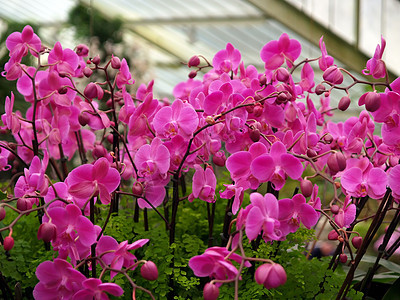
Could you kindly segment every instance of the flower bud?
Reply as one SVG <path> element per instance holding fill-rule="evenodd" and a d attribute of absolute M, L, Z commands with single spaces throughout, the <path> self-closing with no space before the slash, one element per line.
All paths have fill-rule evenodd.
<path fill-rule="evenodd" d="M 329 157 L 327 162 L 328 166 L 332 173 L 336 173 L 340 171 L 343 171 L 346 167 L 346 160 L 344 156 L 341 152 L 336 152 L 329 156 Z"/>
<path fill-rule="evenodd" d="M 225 166 L 226 158 L 224 151 L 220 150 L 221 151 L 216 152 L 214 156 L 213 157 L 213 163 L 218 166 L 222 167 Z"/>
<path fill-rule="evenodd" d="M 93 64 L 98 65 L 100 64 L 100 57 L 101 56 L 97 55 L 91 60 Z"/>
<path fill-rule="evenodd" d="M 338 105 L 338 109 L 342 111 L 348 110 L 347 109 L 349 106 L 351 102 L 350 98 L 347 96 L 345 96 L 341 98 Z"/>
<path fill-rule="evenodd" d="M 343 75 L 337 66 L 331 66 L 324 71 L 323 75 L 323 79 L 333 84 L 341 84 L 343 81 Z"/>
<path fill-rule="evenodd" d="M 335 230 L 331 230 L 328 235 L 328 240 L 337 240 L 339 236 L 338 234 Z"/>
<path fill-rule="evenodd" d="M 254 111 L 253 112 L 255 117 L 260 117 L 262 114 L 264 108 L 263 107 L 261 104 L 257 104 L 254 108 Z"/>
<path fill-rule="evenodd" d="M 286 68 L 281 67 L 276 70 L 274 76 L 275 74 L 275 79 L 282 82 L 287 82 L 290 76 L 290 74 Z"/>
<path fill-rule="evenodd" d="M 341 208 L 337 205 L 336 204 L 332 205 L 330 209 L 333 214 L 335 214 L 335 215 L 339 213 L 340 209 Z"/>
<path fill-rule="evenodd" d="M 361 247 L 363 241 L 362 237 L 358 236 L 356 236 L 352 238 L 352 243 L 355 248 L 358 249 Z"/>
<path fill-rule="evenodd" d="M 104 94 L 104 92 L 102 88 L 98 85 L 92 82 L 91 82 L 85 87 L 84 91 L 84 95 L 88 98 L 90 99 L 97 98 L 100 100 L 101 100 Z"/>
<path fill-rule="evenodd" d="M 112 56 L 111 62 L 111 66 L 113 69 L 117 69 L 117 70 L 121 68 L 121 62 L 119 58 L 115 56 Z"/>
<path fill-rule="evenodd" d="M 3 245 L 5 251 L 9 251 L 13 248 L 14 244 L 14 239 L 10 236 L 8 236 L 4 238 Z"/>
<path fill-rule="evenodd" d="M 291 99 L 291 94 L 289 92 L 285 91 L 280 93 L 279 93 L 277 97 L 277 104 L 281 104 L 286 102 Z"/>
<path fill-rule="evenodd" d="M 340 253 L 339 260 L 341 263 L 346 263 L 348 258 L 346 254 L 342 253 L 341 255 Z"/>
<path fill-rule="evenodd" d="M 325 92 L 325 88 L 323 84 L 318 84 L 315 88 L 315 93 L 318 95 L 320 95 Z"/>
<path fill-rule="evenodd" d="M 324 136 L 324 141 L 328 144 L 332 143 L 333 139 L 332 135 L 329 133 Z"/>
<path fill-rule="evenodd" d="M 264 74 L 260 76 L 259 81 L 260 85 L 262 86 L 267 84 L 267 78 L 265 74 Z"/>
<path fill-rule="evenodd" d="M 76 54 L 79 56 L 84 57 L 88 56 L 89 50 L 88 46 L 83 44 L 78 44 L 80 45 L 76 46 Z"/>
<path fill-rule="evenodd" d="M 107 151 L 104 147 L 104 146 L 100 144 L 96 144 L 93 149 L 92 154 L 94 159 L 98 159 L 107 155 Z"/>
<path fill-rule="evenodd" d="M 41 224 L 38 230 L 37 237 L 40 240 L 42 240 L 47 243 L 51 241 L 56 239 L 57 236 L 56 227 L 53 223 L 46 222 Z"/>
<path fill-rule="evenodd" d="M 138 197 L 142 196 L 143 192 L 143 187 L 141 183 L 139 182 L 135 182 L 133 186 L 132 187 L 132 191 L 133 195 L 137 196 Z"/>
<path fill-rule="evenodd" d="M 250 129 L 249 134 L 250 139 L 254 142 L 258 142 L 260 139 L 260 135 L 261 137 L 259 129 L 255 128 L 254 129 Z"/>
<path fill-rule="evenodd" d="M 378 93 L 374 92 L 368 92 L 365 98 L 365 109 L 370 112 L 373 112 L 379 109 L 381 102 L 380 96 Z"/>
<path fill-rule="evenodd" d="M 6 211 L 4 207 L 2 206 L 0 206 L 0 221 L 1 221 L 5 218 L 6 214 Z"/>
<path fill-rule="evenodd" d="M 114 137 L 113 134 L 109 134 L 108 136 L 107 134 L 107 141 L 111 144 L 113 144 Z"/>
<path fill-rule="evenodd" d="M 300 181 L 300 188 L 302 193 L 304 197 L 310 197 L 313 191 L 313 185 L 311 181 L 307 179 Z"/>
<path fill-rule="evenodd" d="M 286 273 L 284 269 L 280 264 L 274 263 L 270 264 L 268 263 L 262 265 L 258 267 L 255 273 L 255 279 L 258 284 L 263 284 L 265 288 L 269 289 L 278 287 L 278 286 L 282 285 L 286 282 L 287 278 L 287 277 Z"/>
<path fill-rule="evenodd" d="M 158 277 L 158 270 L 156 265 L 152 261 L 148 261 L 144 263 L 141 268 L 141 274 L 143 278 L 147 280 L 152 281 L 156 280 Z"/>
<path fill-rule="evenodd" d="M 313 158 L 313 157 L 317 156 L 317 152 L 313 149 L 308 148 L 307 151 L 307 153 L 306 153 L 309 158 Z"/>
<path fill-rule="evenodd" d="M 195 70 L 191 70 L 193 71 L 189 72 L 188 77 L 191 79 L 195 78 L 197 75 L 197 71 Z"/>
<path fill-rule="evenodd" d="M 189 60 L 187 65 L 189 66 L 187 67 L 197 67 L 200 63 L 200 58 L 196 55 L 194 56 L 192 56 Z"/>
<path fill-rule="evenodd" d="M 211 283 L 206 283 L 203 290 L 203 294 L 204 300 L 216 300 L 219 296 L 219 288 L 215 285 Z"/>
<path fill-rule="evenodd" d="M 28 199 L 24 198 L 19 198 L 17 201 L 17 205 L 16 205 L 18 210 L 23 211 L 25 211 L 31 209 L 32 205 L 30 201 Z"/>
<path fill-rule="evenodd" d="M 212 116 L 208 116 L 205 118 L 205 122 L 210 125 L 211 125 L 215 124 L 215 120 Z"/>
<path fill-rule="evenodd" d="M 93 74 L 93 72 L 89 67 L 85 67 L 83 71 L 84 76 L 88 78 Z"/>
<path fill-rule="evenodd" d="M 88 113 L 82 112 L 81 112 L 78 117 L 78 120 L 81 126 L 84 126 L 88 124 L 90 117 Z"/>

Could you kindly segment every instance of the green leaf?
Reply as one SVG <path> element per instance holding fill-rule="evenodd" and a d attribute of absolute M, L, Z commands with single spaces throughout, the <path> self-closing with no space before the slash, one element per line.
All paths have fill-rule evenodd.
<path fill-rule="evenodd" d="M 399 274 L 400 276 L 400 265 L 397 264 L 393 262 L 387 260 L 381 259 L 379 262 L 380 265 L 384 267 L 393 272 L 395 272 Z M 375 263 L 377 257 L 369 255 L 364 255 L 361 261 L 363 262 L 370 263 Z"/>
<path fill-rule="evenodd" d="M 399 277 L 389 289 L 386 293 L 383 298 L 383 300 L 394 300 L 399 299 L 400 291 L 400 279 Z"/>

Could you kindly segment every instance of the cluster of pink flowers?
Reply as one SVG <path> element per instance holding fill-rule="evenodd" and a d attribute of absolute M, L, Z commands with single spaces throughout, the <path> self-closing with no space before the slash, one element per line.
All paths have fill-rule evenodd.
<path fill-rule="evenodd" d="M 380 200 L 389 186 L 396 201 L 400 201 L 400 186 L 398 182 L 400 147 L 400 79 L 382 84 L 387 90 L 367 92 L 358 100 L 367 110 L 342 122 L 331 121 L 330 91 L 343 82 L 344 71 L 334 64 L 334 59 L 328 55 L 323 38 L 319 41 L 321 52 L 317 65 L 323 73 L 323 83 L 316 84 L 311 60 L 297 62 L 301 52 L 301 44 L 284 33 L 278 40 L 269 42 L 261 49 L 260 56 L 266 67 L 261 73 L 252 65 L 245 66 L 239 51 L 229 44 L 202 68 L 200 57 L 194 56 L 187 66 L 197 68 L 188 80 L 177 85 L 173 91 L 174 101 L 159 101 L 153 97 L 153 81 L 146 85 L 142 84 L 133 95 L 127 90 L 134 83 L 127 61 L 114 56 L 101 68 L 99 56 L 88 59 L 89 48 L 81 44 L 73 50 L 56 43 L 52 49 L 44 47 L 30 26 L 26 26 L 21 33 L 15 32 L 8 37 L 6 44 L 10 57 L 3 74 L 7 80 L 15 80 L 19 93 L 32 105 L 24 114 L 13 111 L 14 95 L 6 98 L 2 129 L 10 131 L 16 142 L 16 148 L 1 141 L 0 170 L 9 170 L 8 161 L 16 157 L 28 166 L 16 182 L 14 192 L 18 212 L 29 211 L 35 206 L 46 211 L 37 237 L 51 243 L 58 256 L 55 260 L 42 263 L 36 271 L 39 282 L 34 291 L 35 299 L 46 299 L 51 296 L 76 299 L 107 299 L 106 292 L 119 297 L 124 291 L 115 283 L 102 283 L 101 278 L 86 278 L 75 267 L 82 262 L 96 259 L 102 268 L 110 270 L 112 279 L 119 271 L 136 269 L 138 261 L 131 251 L 145 245 L 149 240 L 143 239 L 130 244 L 102 234 L 102 229 L 86 216 L 91 215 L 89 201 L 109 206 L 118 191 L 131 187 L 139 208 L 156 209 L 167 199 L 165 186 L 185 175 L 192 176 L 192 188 L 187 200 L 211 203 L 233 198 L 231 212 L 236 216 L 237 234 L 227 248 L 210 247 L 201 255 L 191 258 L 189 265 L 197 276 L 209 276 L 219 286 L 225 281 L 240 280 L 240 272 L 231 261 L 249 268 L 251 259 L 234 252 L 240 248 L 239 234 L 245 234 L 250 242 L 260 236 L 267 242 L 281 241 L 302 226 L 310 229 L 316 225 L 322 212 L 329 217 L 337 230 L 348 227 L 356 217 L 354 198 L 367 197 Z M 274 288 L 286 282 L 286 273 L 281 265 L 269 261 L 257 269 L 255 280 L 267 288 Z M 330 204 L 331 217 L 322 209 L 317 187 L 308 178 L 321 176 L 332 184 L 335 194 Z M 383 38 L 372 59 L 368 61 L 364 74 L 370 74 L 375 78 L 384 78 L 387 74 L 382 58 L 385 42 Z M 75 81 L 96 71 L 106 71 L 111 67 L 115 73 L 114 82 L 90 83 L 81 91 Z M 289 178 L 300 184 L 302 193 L 286 199 L 278 199 L 277 192 L 283 189 Z M 226 167 L 233 181 L 218 193 L 215 168 Z M 22 64 L 21 59 L 30 53 L 37 58 L 48 52 L 47 64 L 34 67 Z M 255 191 L 266 182 L 276 194 L 250 193 L 250 204 L 243 206 L 246 191 Z M 155 279 L 156 268 L 150 262 L 142 269 L 144 276 Z M 63 163 L 79 156 L 83 164 L 69 171 Z M 218 291 L 213 285 L 206 285 L 205 293 L 213 300 Z M 54 184 L 48 176 L 49 161 L 59 178 Z M 349 103 L 349 86 L 339 106 L 344 111 Z M 201 80 L 195 79 L 197 73 L 205 67 L 211 67 Z M 375 123 L 382 123 L 381 136 L 375 135 Z M 110 112 L 101 110 L 101 101 L 110 106 Z M 315 173 L 308 177 L 304 175 L 306 167 Z M 92 153 L 93 161 L 88 163 L 87 153 Z M 320 101 L 317 107 L 312 99 Z M 300 70 L 298 82 L 295 75 Z"/>

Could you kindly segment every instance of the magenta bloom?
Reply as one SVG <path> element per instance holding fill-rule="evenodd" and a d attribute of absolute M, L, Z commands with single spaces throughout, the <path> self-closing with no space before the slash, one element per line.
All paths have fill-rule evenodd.
<path fill-rule="evenodd" d="M 248 212 L 246 220 L 245 230 L 247 237 L 251 240 L 255 240 L 262 231 L 263 239 L 266 241 L 279 240 L 282 235 L 281 231 L 279 230 L 280 226 L 279 217 L 279 208 L 278 201 L 273 194 L 267 193 L 264 197 L 259 193 L 252 193 L 250 196 L 251 203 L 251 207 Z"/>
<path fill-rule="evenodd" d="M 82 289 L 82 283 L 87 279 L 83 274 L 76 270 L 66 261 L 57 257 L 54 261 L 45 261 L 38 266 L 36 270 L 36 275 L 40 282 L 35 287 L 33 293 L 34 298 L 38 300 L 46 300 L 69 299 L 77 292 Z"/>
<path fill-rule="evenodd" d="M 61 74 L 65 74 L 74 75 L 75 71 L 78 67 L 79 63 L 79 59 L 77 54 L 72 50 L 67 48 L 63 50 L 60 42 L 57 42 L 52 50 L 49 54 L 48 60 L 49 64 L 55 64 L 52 68 Z"/>
<path fill-rule="evenodd" d="M 110 203 L 111 199 L 110 195 L 120 185 L 120 175 L 118 171 L 110 166 L 110 164 L 106 158 L 102 157 L 93 164 L 86 164 L 78 167 L 71 171 L 66 179 L 66 182 L 69 187 L 69 192 L 71 195 L 80 199 L 86 199 L 99 195 L 100 197 L 100 201 L 104 204 Z"/>
<path fill-rule="evenodd" d="M 338 225 L 340 227 L 349 227 L 354 220 L 356 215 L 356 208 L 355 204 L 353 204 L 350 196 L 346 196 L 344 203 L 343 202 L 343 207 L 339 209 L 339 211 L 335 216 L 335 221 Z"/>
<path fill-rule="evenodd" d="M 21 61 L 22 57 L 26 56 L 29 50 L 33 56 L 37 56 L 35 52 L 40 52 L 41 46 L 41 42 L 39 38 L 33 31 L 32 26 L 26 25 L 20 34 L 20 32 L 15 32 L 9 35 L 6 41 L 6 47 L 10 52 L 10 56 L 16 61 Z"/>
<path fill-rule="evenodd" d="M 12 134 L 17 134 L 19 131 L 21 126 L 20 121 L 18 117 L 13 111 L 14 99 L 14 95 L 12 91 L 11 94 L 11 100 L 7 95 L 5 102 L 5 114 L 2 115 L 1 118 L 5 126 L 10 130 Z"/>
<path fill-rule="evenodd" d="M 386 67 L 384 62 L 382 59 L 383 53 L 386 45 L 386 41 L 382 36 L 381 38 L 381 46 L 377 45 L 373 58 L 372 58 L 367 61 L 366 67 L 367 68 L 362 71 L 364 75 L 371 75 L 376 79 L 385 77 L 386 73 Z"/>
<path fill-rule="evenodd" d="M 129 70 L 129 67 L 127 63 L 125 57 L 121 62 L 121 66 L 118 73 L 115 78 L 117 86 L 120 90 L 123 86 L 124 85 L 128 84 L 132 84 L 134 83 L 134 79 L 133 81 L 132 76 Z"/>
<path fill-rule="evenodd" d="M 170 155 L 167 147 L 163 145 L 161 139 L 155 138 L 150 145 L 148 144 L 141 146 L 137 152 L 134 161 L 136 166 L 138 170 L 139 176 L 146 177 L 151 177 L 151 178 L 160 176 L 164 178 L 166 177 L 170 166 Z"/>
<path fill-rule="evenodd" d="M 189 197 L 189 201 L 193 201 L 194 198 L 198 198 L 202 200 L 210 203 L 214 202 L 215 191 L 216 185 L 216 178 L 214 173 L 212 169 L 208 168 L 207 167 L 205 171 L 200 165 L 195 165 L 196 172 L 193 176 L 192 193 Z"/>
<path fill-rule="evenodd" d="M 397 165 L 391 169 L 388 175 L 388 184 L 392 192 L 393 197 L 398 201 L 400 198 L 400 180 L 399 182 L 400 174 L 400 165 Z"/>
<path fill-rule="evenodd" d="M 319 59 L 318 61 L 320 69 L 323 71 L 324 71 L 329 67 L 333 65 L 334 59 L 330 56 L 327 53 L 326 47 L 324 42 L 323 41 L 323 35 L 320 39 L 319 44 L 321 51 L 322 55 Z"/>
<path fill-rule="evenodd" d="M 162 108 L 156 113 L 154 117 L 153 124 L 154 128 L 158 135 L 162 137 L 170 138 L 178 134 L 186 139 L 190 139 L 193 133 L 197 128 L 199 121 L 198 117 L 196 112 L 190 104 L 186 103 L 179 99 L 178 99 L 173 102 L 171 106 L 166 106 Z"/>
<path fill-rule="evenodd" d="M 69 255 L 74 265 L 77 260 L 83 259 L 80 254 L 86 252 L 95 241 L 97 236 L 96 234 L 95 227 L 89 219 L 83 216 L 79 207 L 73 204 L 70 204 L 65 207 L 55 207 L 49 210 L 48 212 L 51 218 L 51 222 L 57 227 L 57 238 L 53 242 L 54 249 L 60 253 L 60 257 L 65 258 Z M 78 239 L 80 243 L 77 243 Z M 47 221 L 46 218 L 43 220 Z"/>
<path fill-rule="evenodd" d="M 367 169 L 363 170 L 358 167 L 352 167 L 344 171 L 342 176 L 341 181 L 342 186 L 350 196 L 357 197 L 363 197 L 367 195 L 374 199 L 378 199 L 382 198 L 386 191 L 387 179 L 387 175 L 382 169 L 378 168 L 371 168 L 373 164 L 370 164 Z"/>
<path fill-rule="evenodd" d="M 286 235 L 290 232 L 295 232 L 299 227 L 301 223 L 309 229 L 313 226 L 318 222 L 319 215 L 311 205 L 307 203 L 305 197 L 301 194 L 297 194 L 291 199 L 282 199 L 278 201 L 279 207 L 279 214 L 280 228 L 283 234 Z"/>
<path fill-rule="evenodd" d="M 138 240 L 131 244 L 128 244 L 128 241 L 126 241 L 119 243 L 111 236 L 102 236 L 98 242 L 96 248 L 96 254 L 99 255 L 108 251 L 112 250 L 113 252 L 108 253 L 101 256 L 102 260 L 108 265 L 112 268 L 120 270 L 124 267 L 126 268 L 130 267 L 135 264 L 137 260 L 136 256 L 129 251 L 139 248 L 146 244 L 150 240 L 146 239 L 142 239 Z M 118 273 L 115 272 L 111 272 L 111 279 Z M 133 271 L 135 268 L 132 268 Z"/>
<path fill-rule="evenodd" d="M 217 53 L 216 54 L 213 59 L 213 66 L 216 71 L 226 73 L 232 71 L 236 74 L 237 71 L 240 63 L 241 57 L 240 51 L 234 48 L 232 44 L 228 43 L 226 47 L 226 49 L 221 50 Z"/>
<path fill-rule="evenodd" d="M 273 264 L 264 264 L 258 267 L 255 273 L 255 279 L 258 284 L 263 284 L 265 288 L 269 289 L 273 288 L 277 288 L 277 287 L 286 283 L 287 277 L 286 273 L 284 269 L 281 265 L 276 263 L 271 263 Z"/>
<path fill-rule="evenodd" d="M 189 260 L 189 266 L 193 271 L 196 276 L 200 277 L 204 277 L 208 276 L 214 279 L 218 279 L 222 280 L 235 278 L 237 276 L 238 272 L 237 268 L 227 259 L 224 258 L 231 252 L 223 247 L 212 247 L 205 250 L 204 254 L 193 257 Z M 241 264 L 242 258 L 239 254 L 234 253 L 228 257 L 229 259 Z M 251 265 L 247 260 L 243 266 L 250 267 Z M 216 286 L 220 287 L 221 283 L 216 283 Z"/>
<path fill-rule="evenodd" d="M 109 298 L 106 293 L 106 292 L 114 296 L 121 296 L 124 292 L 122 288 L 118 285 L 114 283 L 102 283 L 101 279 L 93 278 L 89 278 L 82 283 L 83 289 L 79 291 L 73 296 L 72 300 L 84 300 L 88 299 L 101 300 L 108 300 Z"/>
<path fill-rule="evenodd" d="M 285 32 L 280 36 L 279 40 L 275 40 L 268 43 L 263 47 L 260 54 L 262 59 L 265 63 L 265 69 L 273 70 L 279 67 L 283 64 L 285 60 L 290 69 L 293 65 L 294 61 L 300 56 L 301 50 L 301 45 L 297 40 L 293 39 L 289 39 L 289 37 Z"/>
<path fill-rule="evenodd" d="M 286 175 L 296 180 L 300 178 L 300 177 L 303 172 L 303 166 L 299 159 L 290 154 L 288 154 L 285 145 L 279 141 L 274 143 L 271 147 L 270 153 L 262 155 L 258 157 L 253 160 L 250 167 L 252 175 L 260 181 L 262 182 L 271 181 L 274 185 L 275 189 L 280 190 L 284 186 L 286 179 Z"/>

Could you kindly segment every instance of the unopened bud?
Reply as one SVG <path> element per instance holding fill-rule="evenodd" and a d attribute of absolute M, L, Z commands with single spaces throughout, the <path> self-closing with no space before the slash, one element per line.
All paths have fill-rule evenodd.
<path fill-rule="evenodd" d="M 204 286 L 203 293 L 204 300 L 216 300 L 219 296 L 219 289 L 216 285 L 211 283 L 208 283 Z"/>
<path fill-rule="evenodd" d="M 309 158 L 313 158 L 313 157 L 317 156 L 317 152 L 313 149 L 308 148 L 307 151 L 307 153 L 306 153 Z"/>
<path fill-rule="evenodd" d="M 56 239 L 57 236 L 56 227 L 53 223 L 49 223 L 47 222 L 41 224 L 38 230 L 37 237 L 38 239 L 48 243 L 49 242 Z"/>
<path fill-rule="evenodd" d="M 205 118 L 205 122 L 210 125 L 211 125 L 215 124 L 215 120 L 212 116 L 208 116 Z"/>
<path fill-rule="evenodd" d="M 339 236 L 338 234 L 335 230 L 331 230 L 328 235 L 328 240 L 337 240 Z"/>
<path fill-rule="evenodd" d="M 23 211 L 25 211 L 31 208 L 32 207 L 31 203 L 28 199 L 24 198 L 19 198 L 17 201 L 17 205 L 16 205 L 18 210 Z"/>
<path fill-rule="evenodd" d="M 98 65 L 100 64 L 100 57 L 101 56 L 97 55 L 91 60 L 93 64 Z"/>
<path fill-rule="evenodd" d="M 254 108 L 254 111 L 253 112 L 255 117 L 260 117 L 262 114 L 264 108 L 263 107 L 261 104 L 257 104 Z"/>
<path fill-rule="evenodd" d="M 141 270 L 141 274 L 143 278 L 147 280 L 152 281 L 156 280 L 158 277 L 158 271 L 157 267 L 154 262 L 150 261 L 148 261 L 142 265 Z"/>
<path fill-rule="evenodd" d="M 58 93 L 61 94 L 66 94 L 68 90 L 67 87 L 64 86 L 62 87 L 59 89 L 58 88 Z"/>
<path fill-rule="evenodd" d="M 341 84 L 343 81 L 343 75 L 337 66 L 331 66 L 324 71 L 323 75 L 323 79 L 333 84 Z"/>
<path fill-rule="evenodd" d="M 200 63 L 200 58 L 196 55 L 194 56 L 192 56 L 189 60 L 187 65 L 189 66 L 187 67 L 197 67 Z"/>
<path fill-rule="evenodd" d="M 85 67 L 83 71 L 84 76 L 88 78 L 93 74 L 93 72 L 89 67 Z"/>
<path fill-rule="evenodd" d="M 121 62 L 119 58 L 115 56 L 112 56 L 111 63 L 111 67 L 114 69 L 118 69 L 116 70 L 120 69 L 121 65 Z"/>
<path fill-rule="evenodd" d="M 4 238 L 3 245 L 5 251 L 9 251 L 13 248 L 14 244 L 14 239 L 10 236 L 8 236 Z"/>
<path fill-rule="evenodd" d="M 290 74 L 286 68 L 281 67 L 276 70 L 274 76 L 275 74 L 275 79 L 282 82 L 287 82 L 290 76 Z"/>
<path fill-rule="evenodd" d="M 333 138 L 331 134 L 329 133 L 327 133 L 324 137 L 324 141 L 328 144 L 332 143 L 333 142 Z"/>
<path fill-rule="evenodd" d="M 254 142 L 258 142 L 260 139 L 260 131 L 256 128 L 252 129 L 250 129 L 249 134 L 250 139 Z"/>
<path fill-rule="evenodd" d="M 267 78 L 265 74 L 264 74 L 260 76 L 259 81 L 260 85 L 263 86 L 267 84 Z"/>
<path fill-rule="evenodd" d="M 340 253 L 339 260 L 341 263 L 346 263 L 348 258 L 346 254 L 342 253 L 341 255 Z"/>
<path fill-rule="evenodd" d="M 325 88 L 323 84 L 318 84 L 315 88 L 315 93 L 318 95 L 320 95 L 325 92 Z"/>
<path fill-rule="evenodd" d="M 213 163 L 218 166 L 222 167 L 225 166 L 226 158 L 224 151 L 220 150 L 221 151 L 216 152 L 214 156 L 213 157 Z"/>
<path fill-rule="evenodd" d="M 330 209 L 333 214 L 335 215 L 339 213 L 340 209 L 341 208 L 337 205 L 335 204 L 333 205 L 332 205 Z"/>
<path fill-rule="evenodd" d="M 336 173 L 342 171 L 346 168 L 346 159 L 344 155 L 340 152 L 336 152 L 329 156 L 329 157 L 327 162 L 328 166 L 332 173 Z"/>
<path fill-rule="evenodd" d="M 0 206 L 0 221 L 1 221 L 5 218 L 6 214 L 6 211 L 4 207 L 2 206 Z"/>
<path fill-rule="evenodd" d="M 305 179 L 300 182 L 300 188 L 302 193 L 304 197 L 310 197 L 313 191 L 313 185 L 311 181 L 307 179 Z"/>
<path fill-rule="evenodd" d="M 379 109 L 381 102 L 380 96 L 378 93 L 374 92 L 368 92 L 365 98 L 365 107 L 367 111 L 372 112 L 373 112 Z"/>
<path fill-rule="evenodd" d="M 138 197 L 142 196 L 143 192 L 143 187 L 141 183 L 139 182 L 135 182 L 135 183 L 132 187 L 132 193 L 133 195 Z"/>
<path fill-rule="evenodd" d="M 100 100 L 101 100 L 104 94 L 104 92 L 102 88 L 98 85 L 92 82 L 90 82 L 86 87 L 84 90 L 84 95 L 88 98 L 90 99 L 97 98 Z"/>
<path fill-rule="evenodd" d="M 84 57 L 88 56 L 89 50 L 88 46 L 87 46 L 83 44 L 78 44 L 80 45 L 76 46 L 76 54 L 79 56 Z"/>
<path fill-rule="evenodd" d="M 111 144 L 113 144 L 114 137 L 113 134 L 109 134 L 107 137 L 107 141 Z"/>
<path fill-rule="evenodd" d="M 107 151 L 104 147 L 104 146 L 100 144 L 96 144 L 92 152 L 93 157 L 94 159 L 98 159 L 107 155 Z"/>
<path fill-rule="evenodd" d="M 349 106 L 351 102 L 350 98 L 347 96 L 343 96 L 340 100 L 338 105 L 338 109 L 342 111 L 348 110 L 347 109 Z"/>
<path fill-rule="evenodd" d="M 87 125 L 90 119 L 90 116 L 87 114 L 89 113 L 81 112 L 78 117 L 78 120 L 81 126 L 83 126 Z"/>
<path fill-rule="evenodd" d="M 352 243 L 355 248 L 358 249 L 361 247 L 363 241 L 362 237 L 358 236 L 356 236 L 352 238 Z"/>
<path fill-rule="evenodd" d="M 191 70 L 193 71 L 189 72 L 188 77 L 191 79 L 195 78 L 197 75 L 197 70 Z"/>

